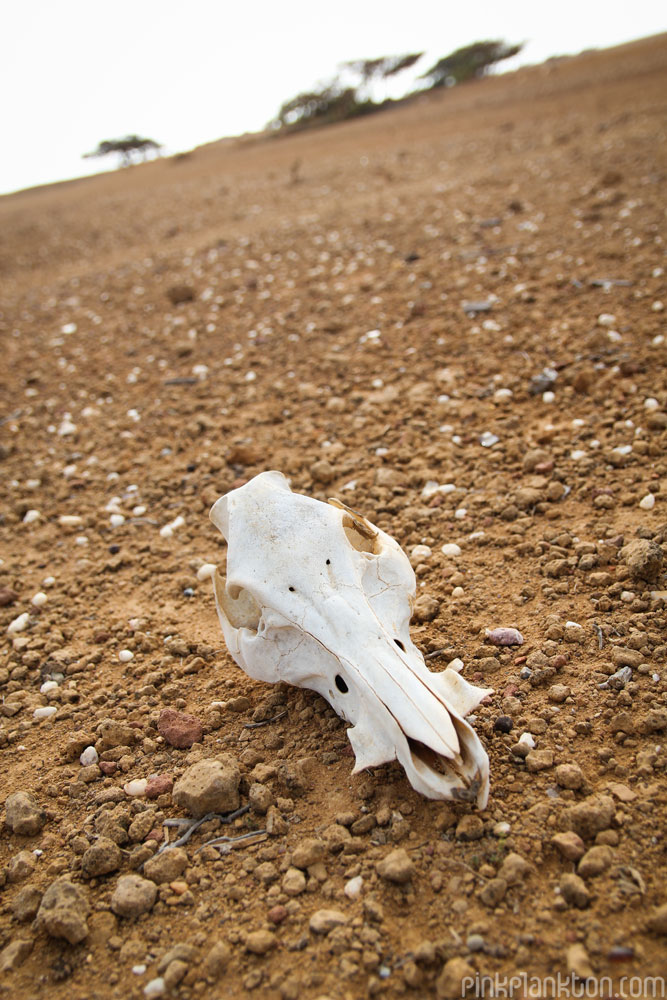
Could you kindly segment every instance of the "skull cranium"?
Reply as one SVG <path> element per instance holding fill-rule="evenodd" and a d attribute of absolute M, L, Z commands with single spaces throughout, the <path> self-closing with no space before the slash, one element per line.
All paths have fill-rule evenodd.
<path fill-rule="evenodd" d="M 215 600 L 223 633 L 232 658 L 253 678 L 271 682 L 284 681 L 318 691 L 342 718 L 354 724 L 347 733 L 356 757 L 355 771 L 398 759 L 415 789 L 431 798 L 476 801 L 481 808 L 487 803 L 489 779 L 488 758 L 474 730 L 464 719 L 490 691 L 473 686 L 451 668 L 433 674 L 409 636 L 409 622 L 416 581 L 409 560 L 394 539 L 336 500 L 326 503 L 292 492 L 283 474 L 267 471 L 217 500 L 211 511 L 210 518 L 228 542 L 226 578 L 217 572 L 214 577 Z"/>

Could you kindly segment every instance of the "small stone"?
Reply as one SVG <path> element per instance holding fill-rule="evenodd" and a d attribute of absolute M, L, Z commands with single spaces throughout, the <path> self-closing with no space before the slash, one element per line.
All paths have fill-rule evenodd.
<path fill-rule="evenodd" d="M 601 831 L 607 829 L 612 823 L 615 811 L 614 801 L 610 796 L 596 795 L 589 797 L 566 810 L 564 814 L 564 821 L 567 827 L 577 833 L 584 839 L 592 839 Z"/>
<path fill-rule="evenodd" d="M 85 851 L 81 860 L 83 876 L 90 878 L 97 877 L 116 871 L 121 867 L 123 858 L 121 850 L 114 841 L 105 837 L 101 837 Z"/>
<path fill-rule="evenodd" d="M 487 629 L 485 635 L 488 642 L 494 645 L 502 647 L 505 646 L 518 646 L 523 644 L 524 640 L 523 636 L 517 629 L 509 627 L 499 627 L 491 630 Z"/>
<path fill-rule="evenodd" d="M 336 927 L 348 923 L 348 916 L 339 910 L 327 909 L 321 909 L 314 912 L 310 918 L 309 925 L 311 932 L 318 934 L 327 934 Z"/>
<path fill-rule="evenodd" d="M 182 875 L 188 865 L 188 856 L 186 851 L 180 847 L 168 848 L 152 857 L 144 863 L 144 871 L 145 877 L 158 885 L 176 880 Z"/>
<path fill-rule="evenodd" d="M 203 971 L 206 978 L 216 980 L 220 977 L 227 967 L 231 958 L 231 950 L 228 944 L 223 941 L 217 941 L 210 949 L 204 958 L 203 965 Z"/>
<path fill-rule="evenodd" d="M 13 901 L 11 905 L 12 914 L 17 921 L 22 922 L 33 920 L 38 912 L 42 897 L 42 892 L 35 886 L 29 885 L 21 889 Z"/>
<path fill-rule="evenodd" d="M 654 541 L 646 539 L 637 539 L 624 546 L 620 551 L 620 556 L 628 568 L 631 576 L 635 579 L 651 582 L 657 582 L 661 574 L 663 562 L 663 555 L 661 547 Z"/>
<path fill-rule="evenodd" d="M 17 938 L 9 942 L 0 952 L 0 973 L 6 973 L 19 967 L 25 960 L 32 950 L 34 943 L 32 939 Z"/>
<path fill-rule="evenodd" d="M 65 939 L 71 944 L 77 944 L 86 938 L 89 932 L 86 920 L 89 910 L 89 904 L 84 889 L 64 878 L 51 883 L 43 895 L 37 916 L 37 922 L 51 937 Z"/>
<path fill-rule="evenodd" d="M 195 743 L 201 742 L 203 737 L 203 728 L 198 719 L 194 716 L 183 713 L 170 708 L 164 708 L 160 714 L 158 725 L 158 732 L 170 746 L 181 749 L 189 748 Z"/>
<path fill-rule="evenodd" d="M 239 795 L 240 773 L 238 765 L 231 755 L 224 754 L 216 759 L 204 760 L 190 766 L 174 785 L 172 796 L 174 802 L 188 811 L 194 818 L 200 818 L 210 812 L 222 814 L 236 810 L 239 806 Z"/>
<path fill-rule="evenodd" d="M 526 756 L 526 766 L 529 773 L 534 773 L 551 768 L 553 766 L 554 754 L 552 749 L 543 749 L 539 750 L 535 749 L 530 751 Z"/>
<path fill-rule="evenodd" d="M 13 604 L 18 598 L 18 594 L 10 588 L 4 586 L 0 588 L 0 607 L 4 607 Z"/>
<path fill-rule="evenodd" d="M 10 884 L 15 884 L 25 880 L 34 872 L 36 860 L 34 855 L 28 851 L 19 851 L 16 855 L 11 858 L 6 868 L 7 880 Z"/>
<path fill-rule="evenodd" d="M 614 853 L 611 847 L 607 845 L 596 845 L 589 849 L 580 861 L 577 870 L 579 875 L 584 878 L 597 876 L 610 867 L 614 857 Z"/>
<path fill-rule="evenodd" d="M 403 884 L 411 880 L 415 872 L 415 868 L 414 864 L 407 853 L 403 848 L 399 848 L 389 853 L 385 858 L 376 863 L 376 870 L 381 877 L 396 884 Z"/>
<path fill-rule="evenodd" d="M 145 797 L 150 800 L 158 799 L 161 795 L 171 793 L 174 782 L 173 776 L 169 774 L 161 774 L 148 778 L 145 789 Z"/>
<path fill-rule="evenodd" d="M 483 904 L 492 909 L 499 905 L 507 892 L 508 886 L 504 878 L 496 877 L 491 879 L 483 886 L 478 895 Z"/>
<path fill-rule="evenodd" d="M 439 1000 L 458 1000 L 466 994 L 467 990 L 464 982 L 469 979 L 468 989 L 475 983 L 475 969 L 464 959 L 460 957 L 455 957 L 448 960 L 445 964 L 436 982 L 436 993 Z"/>
<path fill-rule="evenodd" d="M 120 878 L 111 898 L 111 910 L 120 917 L 133 918 L 149 911 L 153 906 L 157 897 L 157 887 L 155 883 L 135 874 L 128 874 Z"/>
<path fill-rule="evenodd" d="M 514 723 L 511 717 L 507 716 L 499 716 L 494 722 L 494 730 L 504 734 L 508 734 L 512 731 Z"/>
<path fill-rule="evenodd" d="M 422 594 L 415 600 L 412 611 L 412 620 L 417 623 L 421 623 L 433 621 L 438 615 L 440 608 L 440 603 L 435 597 L 426 594 Z"/>
<path fill-rule="evenodd" d="M 305 838 L 292 850 L 292 864 L 297 867 L 302 869 L 306 869 L 323 860 L 326 853 L 326 845 L 323 840 L 316 838 Z"/>
<path fill-rule="evenodd" d="M 508 886 L 512 886 L 521 882 L 533 871 L 533 866 L 519 854 L 512 852 L 504 859 L 498 873 L 498 877 L 505 880 Z"/>
<path fill-rule="evenodd" d="M 585 779 L 581 768 L 576 764 L 565 763 L 557 766 L 555 772 L 555 777 L 558 784 L 563 788 L 575 790 L 581 788 L 584 783 Z"/>
<path fill-rule="evenodd" d="M 188 971 L 189 967 L 187 963 L 181 960 L 175 959 L 170 962 L 165 971 L 163 977 L 166 990 L 173 991 L 184 978 Z"/>
<path fill-rule="evenodd" d="M 197 957 L 197 950 L 195 946 L 182 942 L 176 944 L 163 954 L 158 963 L 157 970 L 159 974 L 163 974 L 172 962 L 177 961 L 183 962 L 187 964 L 192 963 Z"/>
<path fill-rule="evenodd" d="M 580 836 L 573 831 L 566 831 L 568 832 L 558 833 L 551 838 L 551 842 L 565 859 L 577 862 L 585 853 L 585 845 Z"/>
<path fill-rule="evenodd" d="M 667 935 L 667 903 L 664 903 L 653 912 L 649 918 L 647 925 L 648 929 L 655 933 L 665 936 Z"/>
<path fill-rule="evenodd" d="M 281 904 L 278 904 L 270 909 L 267 914 L 267 919 L 273 924 L 278 925 L 285 921 L 289 914 L 287 908 Z"/>
<path fill-rule="evenodd" d="M 620 646 L 613 648 L 611 655 L 612 663 L 617 667 L 628 667 L 636 669 L 641 665 L 645 658 L 640 651 Z"/>
<path fill-rule="evenodd" d="M 580 876 L 573 873 L 566 873 L 561 877 L 559 885 L 563 899 L 570 905 L 581 909 L 585 908 L 589 905 L 591 896 L 586 884 Z"/>
<path fill-rule="evenodd" d="M 248 800 L 251 808 L 256 812 L 262 815 L 266 814 L 270 806 L 274 804 L 274 796 L 269 787 L 259 782 L 254 782 L 250 787 L 248 795 Z"/>
<path fill-rule="evenodd" d="M 471 813 L 462 817 L 459 821 L 456 828 L 456 839 L 464 841 L 472 841 L 481 839 L 484 833 L 484 827 L 483 822 L 477 814 Z"/>
<path fill-rule="evenodd" d="M 248 934 L 245 943 L 245 950 L 254 954 L 261 955 L 265 954 L 273 948 L 277 942 L 275 935 L 271 931 L 264 929 L 259 929 Z"/>
<path fill-rule="evenodd" d="M 178 283 L 169 287 L 166 293 L 170 303 L 175 306 L 181 304 L 193 301 L 195 298 L 195 290 L 191 285 L 184 283 Z"/>
<path fill-rule="evenodd" d="M 152 1000 L 152 998 L 163 996 L 166 991 L 166 986 L 163 977 L 156 977 L 147 983 L 143 990 L 144 995 L 148 1000 Z"/>
<path fill-rule="evenodd" d="M 584 982 L 589 979 L 593 978 L 594 974 L 587 951 L 581 943 L 576 943 L 567 948 L 566 959 L 567 971 L 571 975 Z"/>
<path fill-rule="evenodd" d="M 571 693 L 571 689 L 567 685 L 561 684 L 555 684 L 550 687 L 548 691 L 548 698 L 552 703 L 559 704 L 563 703 Z"/>
<path fill-rule="evenodd" d="M 10 794 L 5 801 L 5 821 L 8 827 L 15 833 L 22 836 L 35 836 L 42 830 L 47 818 L 46 814 L 31 794 L 23 791 L 18 791 Z"/>
<path fill-rule="evenodd" d="M 306 890 L 306 879 L 300 868 L 291 867 L 284 874 L 281 885 L 283 891 L 289 896 L 297 896 Z"/>

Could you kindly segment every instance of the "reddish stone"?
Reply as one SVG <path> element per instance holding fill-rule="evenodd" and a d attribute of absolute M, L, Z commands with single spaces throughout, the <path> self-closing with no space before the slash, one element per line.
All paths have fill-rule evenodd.
<path fill-rule="evenodd" d="M 147 841 L 151 840 L 160 843 L 163 839 L 163 833 L 161 827 L 156 827 L 151 829 L 144 839 Z"/>
<path fill-rule="evenodd" d="M 155 799 L 164 794 L 170 793 L 173 787 L 174 780 L 172 775 L 168 774 L 162 774 L 149 778 L 144 795 L 148 799 Z"/>
<path fill-rule="evenodd" d="M 277 925 L 283 922 L 288 915 L 288 913 L 284 905 L 277 904 L 268 911 L 267 917 L 270 922 Z"/>
<path fill-rule="evenodd" d="M 4 607 L 13 603 L 17 600 L 18 596 L 16 592 L 7 587 L 0 587 L 0 607 Z"/>
<path fill-rule="evenodd" d="M 160 714 L 158 725 L 158 731 L 168 744 L 177 748 L 190 748 L 193 744 L 202 740 L 203 732 L 202 725 L 196 717 L 182 713 L 166 707 Z"/>
<path fill-rule="evenodd" d="M 116 762 L 112 761 L 99 761 L 98 765 L 100 769 L 105 776 L 109 776 L 113 775 L 116 771 L 118 766 Z"/>

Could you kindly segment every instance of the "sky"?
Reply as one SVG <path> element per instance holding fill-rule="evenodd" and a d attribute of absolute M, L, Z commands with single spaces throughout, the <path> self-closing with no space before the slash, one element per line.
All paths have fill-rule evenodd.
<path fill-rule="evenodd" d="M 0 20 L 4 41 L 0 72 L 0 128 L 4 140 L 0 158 L 0 194 L 115 167 L 115 158 L 81 159 L 102 140 L 137 133 L 162 143 L 169 154 L 220 138 L 262 129 L 288 98 L 334 76 L 341 62 L 425 50 L 418 72 L 460 46 L 485 38 L 526 43 L 522 53 L 502 68 L 541 62 L 550 56 L 609 46 L 667 30 L 667 10 L 663 0 L 562 0 L 546 3 L 533 0 L 482 0 L 459 3 L 443 0 L 332 0 L 330 4 L 309 0 L 115 0 L 24 0 L 4 5 Z M 409 89 L 415 74 L 396 81 Z"/>

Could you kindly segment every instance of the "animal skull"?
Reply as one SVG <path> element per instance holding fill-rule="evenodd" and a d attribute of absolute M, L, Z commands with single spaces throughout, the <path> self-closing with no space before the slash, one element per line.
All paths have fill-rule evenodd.
<path fill-rule="evenodd" d="M 211 509 L 210 518 L 228 542 L 226 578 L 216 571 L 214 581 L 216 606 L 225 640 L 232 657 L 251 677 L 270 682 L 284 681 L 318 691 L 341 717 L 353 724 L 347 733 L 356 757 L 354 772 L 398 758 L 414 788 L 430 798 L 476 801 L 481 809 L 487 803 L 489 778 L 488 758 L 475 731 L 463 719 L 490 691 L 472 686 L 452 668 L 432 674 L 408 633 L 416 580 L 407 556 L 393 539 L 336 499 L 326 503 L 292 492 L 284 475 L 270 470 L 220 498 Z"/>

